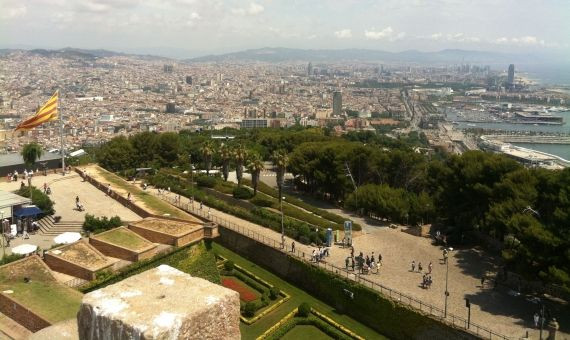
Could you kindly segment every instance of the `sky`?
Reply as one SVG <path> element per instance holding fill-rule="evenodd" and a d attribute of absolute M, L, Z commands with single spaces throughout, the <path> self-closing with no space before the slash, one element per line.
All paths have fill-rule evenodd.
<path fill-rule="evenodd" d="M 101 48 L 124 52 L 149 53 L 175 57 L 191 57 L 214 53 L 223 53 L 261 47 L 279 47 L 325 49 L 364 48 L 391 51 L 413 50 L 432 51 L 450 48 L 507 52 L 570 55 L 570 0 L 274 0 L 14 0 L 0 0 L 0 48 Z"/>

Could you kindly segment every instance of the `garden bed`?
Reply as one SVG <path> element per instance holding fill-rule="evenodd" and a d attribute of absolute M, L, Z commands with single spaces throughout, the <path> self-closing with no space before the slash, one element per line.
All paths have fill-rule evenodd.
<path fill-rule="evenodd" d="M 218 264 L 222 277 L 222 285 L 239 293 L 241 302 L 241 321 L 247 324 L 252 324 L 266 315 L 278 307 L 290 298 L 289 295 L 252 273 L 239 266 L 232 263 L 228 267 L 228 262 L 222 258 L 224 261 Z"/>
<path fill-rule="evenodd" d="M 301 316 L 298 309 L 294 310 L 282 319 L 258 338 L 259 339 L 309 339 L 313 340 L 326 339 L 357 340 L 365 340 L 360 336 L 329 318 L 311 307 L 310 312 L 307 316 Z"/>

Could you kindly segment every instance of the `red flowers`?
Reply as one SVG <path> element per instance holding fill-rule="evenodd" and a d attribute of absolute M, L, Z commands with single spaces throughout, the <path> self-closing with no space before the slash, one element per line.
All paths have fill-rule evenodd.
<path fill-rule="evenodd" d="M 251 289 L 241 282 L 233 278 L 229 277 L 224 277 L 221 282 L 224 287 L 231 289 L 239 293 L 241 301 L 248 302 L 256 300 L 259 297 Z"/>

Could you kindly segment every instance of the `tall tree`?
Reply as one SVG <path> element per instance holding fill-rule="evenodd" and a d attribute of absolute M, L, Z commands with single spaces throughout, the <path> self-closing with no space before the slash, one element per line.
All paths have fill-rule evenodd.
<path fill-rule="evenodd" d="M 214 155 L 214 147 L 212 142 L 211 141 L 208 141 L 204 142 L 201 148 L 201 152 L 203 157 L 204 163 L 206 170 L 206 172 L 209 176 L 209 172 L 211 168 L 213 153 Z"/>
<path fill-rule="evenodd" d="M 236 163 L 236 177 L 238 182 L 238 186 L 241 186 L 241 183 L 243 175 L 243 165 L 247 158 L 247 152 L 245 148 L 241 145 L 239 145 L 234 151 L 233 156 L 234 154 L 234 159 Z"/>
<path fill-rule="evenodd" d="M 261 171 L 264 170 L 264 164 L 260 156 L 256 153 L 252 153 L 249 158 L 248 164 L 247 167 L 251 174 L 253 189 L 254 187 L 254 196 L 256 195 Z"/>
<path fill-rule="evenodd" d="M 274 152 L 272 156 L 272 160 L 274 165 L 274 169 L 276 173 L 277 182 L 279 194 L 279 203 L 282 199 L 282 191 L 284 182 L 284 178 L 289 160 L 288 154 L 285 150 L 281 149 Z"/>
<path fill-rule="evenodd" d="M 232 155 L 232 154 L 231 150 L 227 144 L 223 144 L 220 148 L 220 156 L 222 163 L 222 172 L 224 180 L 225 181 L 227 181 L 229 174 L 229 170 L 230 162 Z"/>
<path fill-rule="evenodd" d="M 33 166 L 38 159 L 42 156 L 43 152 L 42 148 L 39 144 L 35 143 L 29 143 L 24 146 L 21 152 L 21 154 L 24 160 L 25 164 L 29 166 Z"/>

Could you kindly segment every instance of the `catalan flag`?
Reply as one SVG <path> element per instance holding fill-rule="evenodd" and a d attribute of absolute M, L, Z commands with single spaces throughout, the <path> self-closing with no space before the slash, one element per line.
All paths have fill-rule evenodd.
<path fill-rule="evenodd" d="M 26 131 L 34 128 L 46 122 L 52 121 L 58 119 L 58 91 L 56 91 L 48 101 L 39 109 L 35 115 L 27 119 L 22 122 L 16 127 L 15 131 L 21 130 Z"/>

